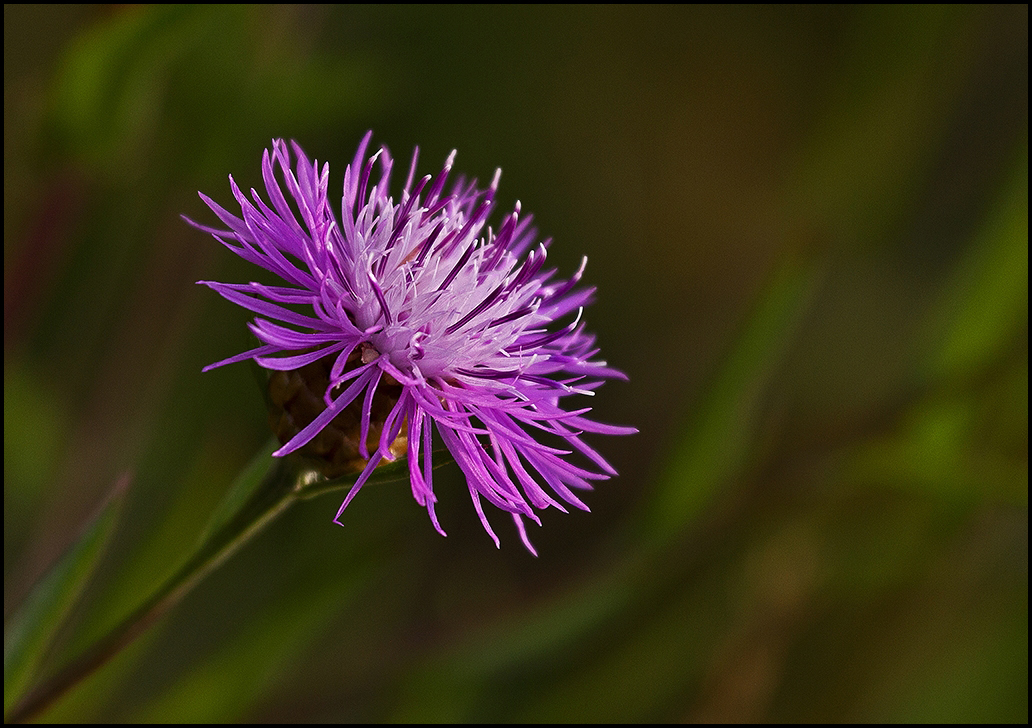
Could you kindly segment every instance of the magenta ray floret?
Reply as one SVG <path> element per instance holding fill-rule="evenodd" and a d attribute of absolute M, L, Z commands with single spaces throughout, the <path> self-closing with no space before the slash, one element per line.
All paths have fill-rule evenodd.
<path fill-rule="evenodd" d="M 249 199 L 230 177 L 231 189 L 242 211 L 239 218 L 201 193 L 226 230 L 187 221 L 210 234 L 239 256 L 278 275 L 284 285 L 200 282 L 257 315 L 249 326 L 262 345 L 211 365 L 204 370 L 251 358 L 269 370 L 290 371 L 332 357 L 324 410 L 274 453 L 281 457 L 304 447 L 347 407 L 361 407 L 361 456 L 368 461 L 337 514 L 336 521 L 379 463 L 396 458 L 392 445 L 407 426 L 407 452 L 412 492 L 439 532 L 432 478 L 434 430 L 462 469 L 476 510 L 488 534 L 499 544 L 482 507 L 482 499 L 511 515 L 526 547 L 533 552 L 522 518 L 540 522 L 534 510 L 569 505 L 588 510 L 572 489 L 590 490 L 592 481 L 615 475 L 613 468 L 580 438 L 582 433 L 629 434 L 637 430 L 587 420 L 588 408 L 563 410 L 560 400 L 574 394 L 591 395 L 604 378 L 626 377 L 597 359 L 593 336 L 585 332 L 580 312 L 592 299 L 594 288 L 577 288 L 585 263 L 565 281 L 543 267 L 549 240 L 538 244 L 530 216 L 520 217 L 519 202 L 496 232 L 486 224 L 494 204 L 500 170 L 485 190 L 461 178 L 444 193 L 456 152 L 452 152 L 439 176 L 415 179 L 417 148 L 398 201 L 388 192 L 394 161 L 385 147 L 366 159 L 371 132 L 364 137 L 344 175 L 344 190 L 339 219 L 328 199 L 329 167 L 309 160 L 297 144 L 276 140 L 263 156 L 262 169 L 268 203 L 253 189 Z M 383 420 L 376 449 L 367 446 L 374 394 L 386 382 L 402 391 Z M 576 449 L 598 468 L 577 467 L 563 459 Z M 561 449 L 539 442 L 533 432 L 545 432 L 569 446 Z"/>

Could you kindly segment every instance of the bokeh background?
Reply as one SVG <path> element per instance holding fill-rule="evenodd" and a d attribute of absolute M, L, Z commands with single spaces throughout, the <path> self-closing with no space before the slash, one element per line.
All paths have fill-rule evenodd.
<path fill-rule="evenodd" d="M 246 364 L 201 374 L 201 366 L 250 347 L 246 313 L 193 281 L 251 281 L 256 272 L 178 217 L 212 220 L 196 190 L 230 204 L 227 176 L 260 187 L 260 154 L 273 137 L 293 137 L 340 176 L 367 128 L 400 159 L 421 146 L 421 172 L 435 173 L 452 147 L 459 150 L 456 169 L 486 180 L 501 166 L 500 206 L 519 200 L 554 244 L 549 259 L 568 275 L 587 254 L 586 280 L 600 291 L 586 318 L 608 360 L 631 378 L 606 385 L 592 403 L 600 420 L 639 427 L 636 436 L 592 439 L 622 474 L 586 497 L 593 513 L 547 511 L 531 535 L 541 557 L 529 556 L 502 514 L 494 514 L 501 550 L 483 533 L 456 468 L 439 471 L 441 538 L 403 485 L 363 490 L 337 528 L 333 495 L 298 505 L 213 575 L 146 636 L 43 717 L 69 721 L 787 721 L 1027 721 L 1028 709 L 1028 7 L 177 7 L 4 5 L 4 613 L 8 616 L 124 472 L 133 474 L 125 512 L 102 563 L 42 668 L 45 675 L 134 606 L 186 557 L 230 483 L 269 437 L 262 397 Z"/>

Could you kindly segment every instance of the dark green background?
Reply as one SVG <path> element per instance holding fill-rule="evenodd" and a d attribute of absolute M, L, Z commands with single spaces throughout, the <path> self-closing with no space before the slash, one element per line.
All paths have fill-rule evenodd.
<path fill-rule="evenodd" d="M 4 5 L 4 612 L 8 615 L 122 472 L 134 473 L 128 511 L 102 568 L 50 659 L 51 668 L 134 605 L 186 556 L 229 483 L 268 437 L 262 399 L 245 364 L 200 374 L 201 366 L 250 347 L 246 313 L 193 281 L 249 281 L 256 273 L 178 215 L 213 221 L 196 190 L 229 206 L 228 173 L 245 187 L 260 184 L 260 154 L 272 137 L 296 138 L 311 155 L 330 162 L 333 192 L 367 128 L 402 161 L 419 144 L 423 172 L 436 172 L 452 147 L 459 150 L 456 169 L 485 179 L 502 166 L 501 205 L 520 200 L 554 244 L 549 258 L 567 275 L 588 255 L 587 282 L 600 288 L 587 317 L 607 360 L 631 378 L 605 386 L 593 401 L 598 419 L 639 427 L 638 436 L 591 439 L 622 473 L 587 496 L 592 514 L 547 512 L 531 534 L 541 557 L 527 555 L 504 514 L 490 513 L 503 542 L 499 552 L 483 532 L 456 469 L 438 474 L 442 539 L 403 485 L 370 487 L 333 526 L 338 500 L 328 495 L 295 508 L 187 598 L 170 617 L 45 717 L 73 721 L 1026 721 L 1028 712 L 1027 315 L 1028 7 L 168 7 Z"/>

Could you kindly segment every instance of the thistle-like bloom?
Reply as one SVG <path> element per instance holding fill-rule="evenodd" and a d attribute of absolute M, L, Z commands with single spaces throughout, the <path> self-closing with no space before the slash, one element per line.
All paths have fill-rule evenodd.
<path fill-rule="evenodd" d="M 366 159 L 371 132 L 366 135 L 344 174 L 342 207 L 338 219 L 328 198 L 329 166 L 310 161 L 297 144 L 276 140 L 263 156 L 262 169 L 268 204 L 252 189 L 250 201 L 230 177 L 231 189 L 243 212 L 238 218 L 201 193 L 201 197 L 228 229 L 222 230 L 187 221 L 212 235 L 237 255 L 279 276 L 283 285 L 199 282 L 258 315 L 249 326 L 262 345 L 205 368 L 251 359 L 275 374 L 321 370 L 321 402 L 289 430 L 277 457 L 310 446 L 316 437 L 350 437 L 361 472 L 336 515 L 335 522 L 378 464 L 407 454 L 412 493 L 439 532 L 432 478 L 432 451 L 435 431 L 464 473 L 474 505 L 486 532 L 499 544 L 482 507 L 482 499 L 511 514 L 525 546 L 532 552 L 522 517 L 541 523 L 534 510 L 567 504 L 589 510 L 573 491 L 591 489 L 591 481 L 615 475 L 615 470 L 580 438 L 583 432 L 630 434 L 636 429 L 595 423 L 584 416 L 591 408 L 564 410 L 560 400 L 573 395 L 591 395 L 604 379 L 625 375 L 592 358 L 598 353 L 580 318 L 595 289 L 577 287 L 585 264 L 568 280 L 543 269 L 548 241 L 535 244 L 536 234 L 517 204 L 495 233 L 486 223 L 493 206 L 500 170 L 486 190 L 461 178 L 445 193 L 455 151 L 433 183 L 431 175 L 415 181 L 417 148 L 398 202 L 388 192 L 393 162 L 385 147 Z M 598 468 L 577 467 L 564 458 L 577 450 Z M 291 170 L 291 146 L 298 162 Z M 378 163 L 379 181 L 371 182 Z"/>

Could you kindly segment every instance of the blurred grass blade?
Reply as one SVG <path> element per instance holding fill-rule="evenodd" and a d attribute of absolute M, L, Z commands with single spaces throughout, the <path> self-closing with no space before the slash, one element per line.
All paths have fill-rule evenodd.
<path fill-rule="evenodd" d="M 1018 151 L 1018 167 L 994 202 L 994 206 L 971 246 L 971 253 L 961 266 L 956 280 L 943 301 L 941 317 L 947 326 L 940 350 L 932 352 L 929 368 L 930 378 L 958 379 L 972 375 L 1005 358 L 1007 347 L 1014 347 L 1024 328 L 1027 341 L 1028 286 L 1028 147 L 1023 145 Z"/>
<path fill-rule="evenodd" d="M 48 709 L 63 695 L 125 648 L 173 607 L 202 580 L 295 502 L 334 489 L 347 487 L 358 478 L 358 472 L 333 481 L 325 481 L 300 458 L 270 457 L 272 442 L 248 466 L 219 506 L 196 550 L 164 584 L 132 613 L 44 683 L 37 686 L 19 703 L 8 697 L 14 706 L 6 717 L 9 722 L 20 722 L 34 719 Z M 391 465 L 389 478 L 396 477 L 398 465 Z"/>
<path fill-rule="evenodd" d="M 1027 442 L 1028 211 L 1027 144 L 1019 148 L 1016 168 L 1000 190 L 933 313 L 931 343 L 924 366 L 924 387 L 888 433 L 857 444 L 850 452 L 845 472 L 851 481 L 910 489 L 952 502 L 972 504 L 1008 504 L 1027 509 L 1028 495 Z"/>
<path fill-rule="evenodd" d="M 131 477 L 125 473 L 116 483 L 110 494 L 76 540 L 34 587 L 5 629 L 4 660 L 4 715 L 30 684 L 45 654 L 64 619 L 75 604 L 99 561 L 120 514 Z"/>
<path fill-rule="evenodd" d="M 272 453 L 280 444 L 273 438 L 256 455 L 247 466 L 237 477 L 227 493 L 216 507 L 201 538 L 202 543 L 208 541 L 212 535 L 224 527 L 245 505 L 264 482 L 270 470 L 278 461 L 272 457 Z"/>
<path fill-rule="evenodd" d="M 659 481 L 646 521 L 650 539 L 659 544 L 686 526 L 709 502 L 720 486 L 745 466 L 754 437 L 759 404 L 790 343 L 813 290 L 817 271 L 815 266 L 792 261 L 777 271 L 743 329 L 717 376 L 694 409 L 684 435 Z"/>
<path fill-rule="evenodd" d="M 165 689 L 133 710 L 127 722 L 144 724 L 161 723 L 232 723 L 249 722 L 248 716 L 265 695 L 277 688 L 277 680 L 297 669 L 299 655 L 319 637 L 341 612 L 342 605 L 357 597 L 358 589 L 341 589 L 341 581 L 319 585 L 300 599 L 289 593 L 263 606 L 263 611 Z M 364 567 L 342 576 L 352 584 L 359 585 L 368 575 L 369 569 Z"/>
<path fill-rule="evenodd" d="M 134 611 L 98 640 L 43 683 L 35 686 L 20 702 L 14 703 L 6 717 L 9 722 L 22 722 L 34 719 L 51 707 L 64 694 L 102 666 L 147 630 L 149 626 L 162 617 L 203 579 L 297 500 L 297 492 L 304 484 L 305 471 L 299 469 L 293 460 L 268 457 L 264 451 L 246 469 L 244 475 L 238 478 L 224 504 L 219 507 L 213 526 L 199 543 L 197 549 L 163 585 Z"/>

